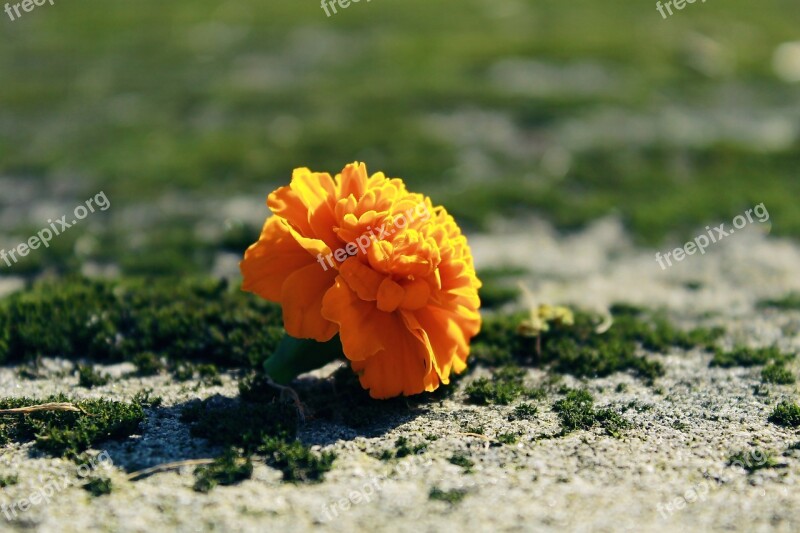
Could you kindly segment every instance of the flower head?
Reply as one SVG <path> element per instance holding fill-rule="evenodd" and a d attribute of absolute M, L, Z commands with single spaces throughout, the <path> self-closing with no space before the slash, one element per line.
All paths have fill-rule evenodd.
<path fill-rule="evenodd" d="M 282 305 L 285 329 L 291 337 L 326 342 L 339 333 L 343 352 L 373 398 L 387 398 L 436 390 L 440 383 L 448 384 L 450 373 L 465 370 L 470 339 L 478 333 L 481 323 L 478 292 L 479 284 L 466 238 L 443 207 L 434 207 L 428 197 L 407 191 L 401 179 L 389 179 L 381 172 L 369 176 L 364 163 L 353 163 L 333 178 L 328 173 L 315 173 L 305 168 L 295 169 L 290 184 L 271 193 L 267 203 L 273 214 L 267 219 L 258 242 L 249 247 L 240 266 L 245 280 L 242 288 Z"/>

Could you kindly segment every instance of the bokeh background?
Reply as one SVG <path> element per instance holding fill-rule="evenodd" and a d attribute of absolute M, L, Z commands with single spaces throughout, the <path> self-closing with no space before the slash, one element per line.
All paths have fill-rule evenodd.
<path fill-rule="evenodd" d="M 317 1 L 194 0 L 144 1 L 55 0 L 14 21 L 0 16 L 0 248 L 10 249 L 100 191 L 107 193 L 112 208 L 89 218 L 11 268 L 0 264 L 0 278 L 24 279 L 46 274 L 185 275 L 232 272 L 243 249 L 255 239 L 266 214 L 266 194 L 288 181 L 294 166 L 335 173 L 353 159 L 397 177 L 446 206 L 470 232 L 491 231 L 496 220 L 542 218 L 567 233 L 602 217 L 618 216 L 634 240 L 647 247 L 687 238 L 707 224 L 723 222 L 761 201 L 769 208 L 773 235 L 800 236 L 800 11 L 797 0 L 710 0 L 690 5 L 664 21 L 651 0 L 364 0 L 328 18 Z"/>

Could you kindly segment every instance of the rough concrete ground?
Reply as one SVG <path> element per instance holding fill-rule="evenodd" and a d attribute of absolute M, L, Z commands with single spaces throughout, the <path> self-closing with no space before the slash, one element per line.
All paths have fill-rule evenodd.
<path fill-rule="evenodd" d="M 321 421 L 309 421 L 301 430 L 301 439 L 339 454 L 333 469 L 319 485 L 286 485 L 275 470 L 258 464 L 252 479 L 232 487 L 218 487 L 207 495 L 194 492 L 192 470 L 158 474 L 138 482 L 126 482 L 124 471 L 177 460 L 207 457 L 219 452 L 192 438 L 179 419 L 180 405 L 195 398 L 238 395 L 234 377 L 223 376 L 223 386 L 193 388 L 164 377 L 124 379 L 89 391 L 77 387 L 77 377 L 57 374 L 65 362 L 49 361 L 53 378 L 33 381 L 21 380 L 14 368 L 0 368 L 0 388 L 5 396 L 43 396 L 61 391 L 78 398 L 128 399 L 148 387 L 164 399 L 163 407 L 149 411 L 140 435 L 128 441 L 103 445 L 115 463 L 113 494 L 95 498 L 73 484 L 9 522 L 0 514 L 0 530 L 75 531 L 439 531 L 657 531 L 692 530 L 795 531 L 800 527 L 800 451 L 783 453 L 800 438 L 798 431 L 781 428 L 766 421 L 772 407 L 782 399 L 797 400 L 797 386 L 760 385 L 759 369 L 711 369 L 707 352 L 677 350 L 660 357 L 668 372 L 651 387 L 625 373 L 582 382 L 566 376 L 565 384 L 588 387 L 600 405 L 620 409 L 633 426 L 617 440 L 600 429 L 541 439 L 561 429 L 552 405 L 557 396 L 537 401 L 539 413 L 533 421 L 508 421 L 513 406 L 482 407 L 465 404 L 463 392 L 441 402 L 414 408 L 358 431 Z M 800 245 L 766 237 L 767 226 L 750 227 L 663 272 L 650 251 L 633 247 L 615 220 L 604 220 L 580 233 L 564 237 L 535 221 L 502 224 L 493 235 L 475 235 L 471 241 L 478 266 L 520 264 L 531 271 L 529 285 L 539 302 L 576 304 L 598 310 L 617 300 L 669 309 L 681 326 L 723 325 L 727 331 L 723 344 L 778 345 L 785 351 L 800 350 L 800 312 L 756 311 L 755 301 L 800 289 Z M 13 445 L 0 450 L 0 474 L 18 473 L 19 483 L 0 490 L 0 505 L 26 498 L 52 480 L 77 480 L 75 463 L 32 455 L 29 446 Z M 733 452 L 754 448 L 773 452 L 779 465 L 749 474 L 726 463 Z M 373 458 L 403 435 L 413 443 L 429 442 L 426 453 L 388 462 Z M 439 502 L 428 495 L 434 489 L 467 491 L 461 503 Z M 448 461 L 458 452 L 475 462 L 470 473 Z M 520 432 L 518 444 L 496 445 L 497 434 Z M 532 385 L 545 379 L 545 372 L 532 368 L 528 377 Z M 466 434 L 474 427 L 483 427 L 484 437 Z M 121 376 L 125 367 L 105 368 Z"/>

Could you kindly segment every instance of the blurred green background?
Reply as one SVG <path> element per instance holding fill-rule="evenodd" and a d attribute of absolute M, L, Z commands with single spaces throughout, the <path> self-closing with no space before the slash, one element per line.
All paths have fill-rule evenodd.
<path fill-rule="evenodd" d="M 691 235 L 707 224 L 724 222 L 757 203 L 766 203 L 774 235 L 800 236 L 800 11 L 797 0 L 714 0 L 693 4 L 664 21 L 652 1 L 636 0 L 364 0 L 328 18 L 317 1 L 192 0 L 144 1 L 55 0 L 14 21 L 0 17 L 0 247 L 11 248 L 102 189 L 113 207 L 86 220 L 10 269 L 0 264 L 0 276 L 83 271 L 131 274 L 191 274 L 217 271 L 226 252 L 229 261 L 257 237 L 267 193 L 288 181 L 294 166 L 337 172 L 347 162 L 360 159 L 442 202 L 471 231 L 485 230 L 494 218 L 534 214 L 569 232 L 610 213 L 619 216 L 638 243 L 652 245 Z"/>

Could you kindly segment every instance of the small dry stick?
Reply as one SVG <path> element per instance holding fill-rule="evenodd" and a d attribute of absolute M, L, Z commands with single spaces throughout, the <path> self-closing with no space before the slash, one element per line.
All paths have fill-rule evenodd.
<path fill-rule="evenodd" d="M 127 476 L 128 481 L 135 481 L 157 473 L 165 472 L 182 468 L 188 466 L 201 466 L 211 464 L 216 460 L 213 459 L 196 459 L 192 460 L 187 460 L 163 464 L 159 465 L 132 473 Z"/>
<path fill-rule="evenodd" d="M 281 400 L 290 400 L 295 406 L 301 423 L 305 423 L 306 418 L 305 415 L 305 409 L 296 391 L 290 387 L 275 383 L 269 376 L 264 376 L 268 385 L 280 391 L 280 396 Z"/>
<path fill-rule="evenodd" d="M 9 409 L 4 409 L 0 410 L 0 414 L 23 414 L 23 415 L 46 411 L 78 412 L 92 416 L 81 408 L 71 403 L 48 403 L 38 405 Z"/>

